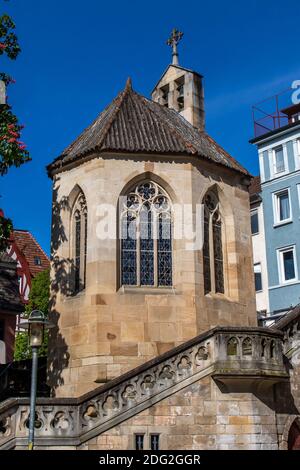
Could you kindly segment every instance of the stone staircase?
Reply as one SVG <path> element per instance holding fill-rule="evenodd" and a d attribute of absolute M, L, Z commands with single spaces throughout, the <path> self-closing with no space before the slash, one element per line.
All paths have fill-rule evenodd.
<path fill-rule="evenodd" d="M 216 327 L 165 353 L 94 390 L 78 398 L 41 398 L 37 400 L 35 428 L 35 444 L 37 448 L 62 447 L 75 448 L 143 411 L 158 402 L 208 375 L 218 382 L 223 389 L 253 391 L 255 387 L 269 386 L 289 378 L 283 362 L 282 343 L 283 334 L 279 331 L 265 328 Z M 19 398 L 7 400 L 0 405 L 0 449 L 26 448 L 28 434 L 29 399 Z"/>

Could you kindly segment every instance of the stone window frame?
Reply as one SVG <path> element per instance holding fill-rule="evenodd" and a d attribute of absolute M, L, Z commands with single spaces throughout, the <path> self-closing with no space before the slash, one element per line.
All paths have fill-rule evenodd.
<path fill-rule="evenodd" d="M 225 249 L 226 245 L 224 225 L 224 221 L 222 215 L 222 210 L 218 192 L 214 187 L 206 191 L 202 199 L 202 203 L 204 206 L 204 213 L 203 211 L 204 219 L 203 221 L 204 225 L 204 234 L 202 254 L 203 264 L 204 295 L 226 295 L 226 290 L 225 266 L 226 260 Z M 217 220 L 220 224 L 221 238 L 222 262 L 222 290 L 217 290 L 216 285 L 217 281 L 216 276 L 216 271 L 215 246 L 213 226 L 213 219 L 217 213 Z M 208 228 L 209 232 L 208 249 L 208 254 L 205 254 L 205 221 L 206 213 L 208 213 L 209 220 L 208 221 L 209 226 Z M 209 260 L 210 287 L 205 285 L 205 265 L 208 261 Z M 215 208 L 211 210 L 205 202 L 205 201 L 209 196 L 213 199 L 215 199 Z"/>
<path fill-rule="evenodd" d="M 161 443 L 161 434 L 158 432 L 153 432 L 149 433 L 149 446 L 151 450 L 158 451 L 162 449 L 160 449 Z M 152 437 L 153 437 L 156 436 L 158 437 L 158 449 L 152 449 Z"/>
<path fill-rule="evenodd" d="M 282 450 L 288 450 L 288 446 L 289 434 L 292 427 L 295 422 L 297 422 L 300 427 L 300 415 L 294 414 L 287 418 L 285 423 L 283 427 L 282 435 L 281 436 L 281 440 L 279 444 L 279 449 Z"/>
<path fill-rule="evenodd" d="M 88 217 L 88 209 L 85 195 L 82 189 L 76 186 L 77 195 L 74 198 L 70 213 L 70 261 L 71 259 L 69 275 L 69 290 L 71 295 L 76 295 L 85 290 L 86 284 L 86 270 L 87 248 Z M 76 266 L 76 228 L 78 221 L 80 221 L 79 254 L 79 270 L 77 274 Z"/>
<path fill-rule="evenodd" d="M 134 449 L 137 450 L 143 450 L 141 451 L 145 450 L 145 433 L 141 433 L 141 432 L 139 433 L 134 433 Z M 138 449 L 137 446 L 137 438 L 138 436 L 142 437 L 142 449 Z"/>
<path fill-rule="evenodd" d="M 174 255 L 175 251 L 174 228 L 173 199 L 161 180 L 148 172 L 134 179 L 126 185 L 127 190 L 122 190 L 118 204 L 118 227 L 117 231 L 118 235 L 117 256 L 117 270 L 118 274 L 117 285 L 125 292 L 143 292 L 143 291 L 152 293 L 161 292 L 174 292 Z M 154 247 L 154 284 L 145 285 L 138 282 L 140 279 L 140 272 L 137 271 L 137 284 L 124 284 L 122 281 L 122 241 L 120 236 L 122 228 L 122 213 L 124 201 L 121 198 L 127 197 L 131 193 L 139 186 L 146 183 L 152 183 L 161 190 L 163 196 L 167 197 L 170 208 L 169 214 L 170 216 L 171 240 L 171 285 L 158 285 L 158 270 L 157 255 L 158 251 L 157 246 L 157 240 L 155 240 Z M 138 259 L 140 254 L 138 245 L 136 249 L 137 257 L 137 265 L 136 269 L 139 270 L 139 264 Z"/>
<path fill-rule="evenodd" d="M 147 451 L 151 450 L 151 435 L 155 434 L 159 436 L 159 451 L 168 449 L 168 436 L 165 432 L 165 426 L 156 425 L 158 426 L 148 425 L 149 426 L 135 425 L 133 421 L 133 423 L 130 427 L 130 434 L 128 442 L 128 446 L 129 450 L 136 450 L 135 443 L 136 445 L 136 435 L 143 435 L 144 437 L 143 447 L 144 447 L 143 451 Z"/>

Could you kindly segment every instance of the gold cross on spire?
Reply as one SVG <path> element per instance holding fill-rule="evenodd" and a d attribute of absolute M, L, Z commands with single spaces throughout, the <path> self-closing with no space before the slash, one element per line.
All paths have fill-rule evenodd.
<path fill-rule="evenodd" d="M 183 36 L 183 32 L 181 32 L 175 28 L 173 28 L 170 38 L 169 38 L 166 43 L 168 43 L 166 44 L 172 47 L 172 64 L 174 65 L 178 65 L 178 55 L 177 46 L 179 42 L 182 38 Z"/>

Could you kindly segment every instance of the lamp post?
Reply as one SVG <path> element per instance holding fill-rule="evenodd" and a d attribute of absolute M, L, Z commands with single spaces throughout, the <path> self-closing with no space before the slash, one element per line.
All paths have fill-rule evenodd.
<path fill-rule="evenodd" d="M 38 357 L 38 349 L 42 346 L 44 338 L 45 327 L 50 327 L 50 323 L 45 319 L 45 315 L 40 310 L 35 310 L 30 313 L 27 326 L 28 328 L 28 334 L 29 344 L 32 349 L 32 364 L 31 381 L 30 404 L 29 429 L 28 450 L 33 450 L 34 441 L 35 409 L 36 403 L 37 381 Z"/>

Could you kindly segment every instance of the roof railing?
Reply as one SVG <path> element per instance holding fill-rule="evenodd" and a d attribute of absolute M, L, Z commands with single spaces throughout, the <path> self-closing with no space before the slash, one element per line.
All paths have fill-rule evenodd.
<path fill-rule="evenodd" d="M 296 106 L 293 102 L 293 94 L 295 90 L 290 87 L 275 95 L 265 99 L 252 106 L 252 114 L 254 129 L 254 137 L 256 138 L 285 126 L 291 124 L 291 119 L 288 111 Z"/>

